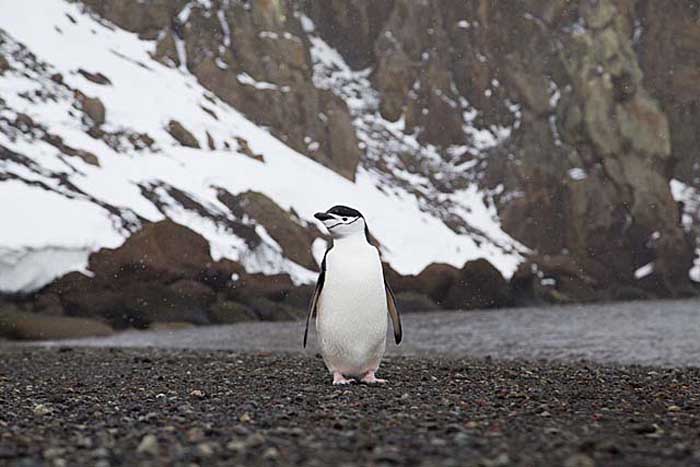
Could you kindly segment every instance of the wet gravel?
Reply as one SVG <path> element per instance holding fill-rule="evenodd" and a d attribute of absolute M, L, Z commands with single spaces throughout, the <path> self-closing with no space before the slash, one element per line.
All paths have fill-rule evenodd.
<path fill-rule="evenodd" d="M 700 466 L 700 368 L 677 369 L 634 366 L 604 366 L 584 362 L 562 363 L 503 361 L 436 356 L 390 356 L 379 375 L 390 379 L 386 386 L 333 387 L 318 356 L 278 353 L 239 353 L 227 351 L 142 349 L 109 349 L 62 347 L 42 348 L 0 346 L 0 466 L 239 465 L 247 466 L 306 465 L 514 466 Z"/>

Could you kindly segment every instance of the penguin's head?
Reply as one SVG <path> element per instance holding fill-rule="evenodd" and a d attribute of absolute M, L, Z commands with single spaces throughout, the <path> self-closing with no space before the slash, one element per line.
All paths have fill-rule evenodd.
<path fill-rule="evenodd" d="M 366 232 L 366 224 L 364 218 L 360 212 L 347 206 L 338 205 L 321 214 L 321 212 L 314 214 L 314 217 L 323 223 L 326 228 L 334 238 L 340 238 L 349 236 L 355 234 L 361 234 Z"/>

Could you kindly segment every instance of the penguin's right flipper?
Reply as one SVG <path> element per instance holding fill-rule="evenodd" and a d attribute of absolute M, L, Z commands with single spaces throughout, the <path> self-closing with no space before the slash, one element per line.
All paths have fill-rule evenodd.
<path fill-rule="evenodd" d="M 385 287 L 388 311 L 393 324 L 394 334 L 396 344 L 400 343 L 402 339 L 402 326 L 400 316 L 396 304 L 396 300 L 393 291 L 385 279 Z"/>
<path fill-rule="evenodd" d="M 321 265 L 321 270 L 317 280 L 316 286 L 311 299 L 307 316 L 303 341 L 303 347 L 306 348 L 309 324 L 311 319 L 317 312 L 318 301 L 325 281 L 326 263 L 326 257 L 332 246 L 332 244 L 325 252 Z"/>

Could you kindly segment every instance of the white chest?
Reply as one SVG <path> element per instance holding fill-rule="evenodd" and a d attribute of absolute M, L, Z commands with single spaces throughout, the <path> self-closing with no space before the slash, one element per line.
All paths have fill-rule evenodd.
<path fill-rule="evenodd" d="M 328 365 L 336 368 L 359 369 L 377 364 L 384 351 L 387 327 L 387 306 L 383 274 L 380 258 L 377 250 L 362 239 L 362 242 L 337 242 L 326 257 L 326 271 L 324 285 L 320 296 L 316 327 L 319 335 L 322 353 Z"/>

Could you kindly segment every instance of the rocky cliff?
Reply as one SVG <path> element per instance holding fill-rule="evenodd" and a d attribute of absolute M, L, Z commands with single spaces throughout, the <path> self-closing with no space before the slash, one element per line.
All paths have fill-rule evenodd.
<path fill-rule="evenodd" d="M 208 241 L 214 257 L 236 262 L 240 274 L 287 273 L 299 284 L 311 281 L 322 235 L 314 226 L 310 214 L 336 200 L 365 207 L 388 264 L 405 276 L 395 278 L 406 293 L 420 291 L 419 303 L 440 301 L 446 306 L 468 305 L 468 294 L 458 291 L 493 276 L 487 265 L 461 267 L 466 261 L 487 258 L 509 282 L 476 306 L 538 300 L 571 301 L 694 294 L 700 275 L 698 239 L 700 55 L 700 1 L 656 2 L 637 0 L 524 1 L 520 2 L 363 0 L 339 1 L 139 0 L 51 2 L 42 25 L 31 19 L 30 7 L 13 7 L 0 26 L 0 83 L 7 82 L 0 96 L 1 176 L 7 192 L 36 194 L 38 188 L 60 197 L 61 210 L 110 220 L 111 228 L 80 243 L 69 228 L 51 252 L 71 250 L 72 264 L 27 282 L 16 279 L 19 268 L 44 250 L 30 241 L 4 240 L 4 290 L 34 290 L 70 270 L 91 269 L 90 252 L 118 246 L 150 222 L 169 219 L 195 230 Z M 431 262 L 455 265 L 450 270 L 423 268 Z M 96 189 L 100 179 L 115 185 L 112 190 Z M 434 284 L 450 285 L 435 296 Z M 75 53 L 56 53 L 55 43 Z M 84 43 L 91 34 L 98 46 Z M 318 196 L 299 193 L 320 189 Z"/>

